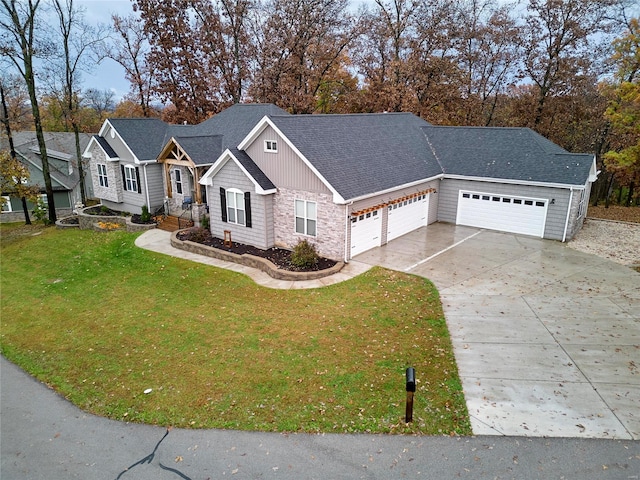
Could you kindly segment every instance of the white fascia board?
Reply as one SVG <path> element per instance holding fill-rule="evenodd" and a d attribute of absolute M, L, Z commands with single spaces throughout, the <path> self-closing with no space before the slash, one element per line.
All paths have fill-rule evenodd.
<path fill-rule="evenodd" d="M 262 132 L 266 128 L 270 125 L 273 127 L 273 122 L 265 115 L 244 138 L 237 147 L 239 151 L 240 150 L 245 150 Z"/>
<path fill-rule="evenodd" d="M 433 181 L 442 179 L 444 175 L 439 173 L 438 175 L 405 184 L 369 194 L 364 195 L 347 200 L 342 203 L 347 204 L 353 203 L 369 198 L 394 192 L 400 190 L 413 187 L 420 184 Z"/>
<path fill-rule="evenodd" d="M 517 185 L 522 185 L 553 188 L 570 189 L 584 189 L 585 185 L 578 185 L 555 183 L 508 179 L 500 178 L 480 177 L 476 177 L 460 175 L 444 174 L 444 179 L 450 179 L 465 180 L 489 183 L 497 183 Z"/>
<path fill-rule="evenodd" d="M 106 119 L 98 135 L 104 138 L 108 141 L 107 137 L 103 135 L 107 128 L 107 127 L 111 127 L 111 128 L 115 133 L 119 139 L 131 155 L 133 159 L 135 164 L 141 164 L 141 162 L 121 136 L 115 127 L 112 126 L 108 119 Z"/>
<path fill-rule="evenodd" d="M 237 159 L 229 149 L 226 149 L 201 178 L 198 182 L 202 185 L 209 186 L 213 184 L 212 178 L 224 167 L 228 161 L 233 161 L 243 173 L 254 185 L 255 193 L 262 195 L 276 193 L 276 189 L 264 190 L 259 184 Z"/>
<path fill-rule="evenodd" d="M 321 181 L 332 193 L 333 197 L 333 202 L 337 204 L 342 204 L 346 203 L 345 199 L 341 196 L 329 182 L 325 179 L 315 167 L 279 129 L 269 117 L 265 116 L 260 121 L 237 147 L 240 150 L 244 150 L 269 126 L 275 131 L 303 162 Z"/>
<path fill-rule="evenodd" d="M 596 158 L 594 154 L 593 160 L 588 179 L 588 182 L 592 183 L 596 181 L 600 172 L 597 169 L 597 167 Z"/>
<path fill-rule="evenodd" d="M 104 134 L 109 127 L 113 128 L 110 123 L 109 120 L 110 119 L 105 119 L 98 133 L 98 136 L 100 136 L 104 137 Z"/>

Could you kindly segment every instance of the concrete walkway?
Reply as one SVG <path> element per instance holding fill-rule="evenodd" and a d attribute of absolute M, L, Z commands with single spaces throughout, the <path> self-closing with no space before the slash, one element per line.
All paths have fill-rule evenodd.
<path fill-rule="evenodd" d="M 439 289 L 475 434 L 532 436 L 640 439 L 640 272 L 593 255 L 578 252 L 559 242 L 443 224 L 433 224 L 358 256 L 358 261 L 424 276 L 432 280 Z"/>
<path fill-rule="evenodd" d="M 334 284 L 350 279 L 370 269 L 371 265 L 355 261 L 349 262 L 339 273 L 316 280 L 296 281 L 278 280 L 259 270 L 254 268 L 189 252 L 173 247 L 170 243 L 170 233 L 159 229 L 153 229 L 145 232 L 136 239 L 135 243 L 138 247 L 176 257 L 234 271 L 248 276 L 261 286 L 278 289 L 300 289 L 317 288 Z"/>

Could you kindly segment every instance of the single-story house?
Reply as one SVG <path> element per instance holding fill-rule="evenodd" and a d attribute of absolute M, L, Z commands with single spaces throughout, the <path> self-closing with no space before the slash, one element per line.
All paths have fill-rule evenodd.
<path fill-rule="evenodd" d="M 564 241 L 571 239 L 584 223 L 591 185 L 597 175 L 594 155 L 569 153 L 528 128 L 436 127 L 410 113 L 326 115 L 290 115 L 272 105 L 235 105 L 197 126 L 169 126 L 157 120 L 108 120 L 87 148 L 96 194 L 112 208 L 157 205 L 173 198 L 172 209 L 182 205 L 187 195 L 195 205 L 207 205 L 212 233 L 221 238 L 228 232 L 233 240 L 263 248 L 274 246 L 291 247 L 304 238 L 315 244 L 320 254 L 329 258 L 346 260 L 430 223 L 440 221 Z M 137 204 L 126 194 L 132 191 L 139 196 Z"/>
<path fill-rule="evenodd" d="M 44 132 L 47 154 L 57 216 L 61 217 L 71 214 L 77 204 L 81 203 L 80 179 L 74 133 L 64 132 Z M 28 183 L 39 187 L 41 192 L 40 198 L 47 204 L 44 178 L 42 171 L 42 161 L 35 131 L 18 131 L 12 133 L 13 141 L 17 157 L 29 170 L 30 177 Z M 3 203 L 0 221 L 5 222 L 25 221 L 21 199 L 2 192 L 7 201 Z M 92 183 L 88 172 L 85 167 L 85 193 L 87 197 L 93 197 Z M 82 133 L 80 137 L 80 145 L 81 151 L 85 149 L 91 139 L 90 135 Z M 0 139 L 0 149 L 9 151 L 8 138 L 4 134 Z M 29 212 L 33 211 L 34 205 L 28 201 Z"/>

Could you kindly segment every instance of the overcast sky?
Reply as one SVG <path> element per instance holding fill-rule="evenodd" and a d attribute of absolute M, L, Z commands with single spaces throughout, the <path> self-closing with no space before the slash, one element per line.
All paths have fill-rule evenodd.
<path fill-rule="evenodd" d="M 95 88 L 101 90 L 110 90 L 114 91 L 116 102 L 129 92 L 129 83 L 124 77 L 125 73 L 123 68 L 116 62 L 107 58 L 102 61 L 96 68 L 94 74 L 83 72 L 83 80 L 84 88 Z M 85 20 L 90 24 L 95 25 L 99 23 L 103 23 L 110 24 L 112 12 L 121 15 L 126 15 L 133 13 L 131 0 L 77 0 L 77 5 L 85 8 Z"/>

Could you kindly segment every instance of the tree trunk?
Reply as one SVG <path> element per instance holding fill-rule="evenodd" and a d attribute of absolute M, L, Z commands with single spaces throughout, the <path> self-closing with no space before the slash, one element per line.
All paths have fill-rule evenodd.
<path fill-rule="evenodd" d="M 80 139 L 79 135 L 80 133 L 78 124 L 74 120 L 73 125 L 73 129 L 75 137 L 75 141 L 76 153 L 78 161 L 78 167 L 80 187 L 81 197 L 81 201 L 83 205 L 86 205 L 86 198 L 87 200 L 85 189 L 85 175 L 81 151 L 80 146 Z"/>
<path fill-rule="evenodd" d="M 629 186 L 629 190 L 625 206 L 628 207 L 632 206 L 631 205 L 634 192 L 634 189 L 635 185 L 633 181 L 632 180 Z"/>
<path fill-rule="evenodd" d="M 10 150 L 10 154 L 12 159 L 16 159 L 16 153 L 14 144 L 9 119 L 8 110 L 3 86 L 0 82 L 0 95 L 2 104 L 3 112 L 3 121 L 8 139 Z M 21 199 L 25 221 L 25 225 L 31 225 L 31 222 L 29 214 L 26 199 L 24 196 Z"/>
<path fill-rule="evenodd" d="M 605 208 L 609 208 L 610 202 L 610 198 L 612 191 L 614 179 L 615 176 L 612 172 L 607 190 L 605 201 Z"/>
<path fill-rule="evenodd" d="M 21 197 L 21 200 L 23 211 L 25 218 L 25 225 L 31 225 L 32 223 L 30 219 L 26 198 L 24 197 L 25 196 Z"/>

